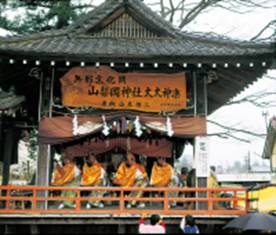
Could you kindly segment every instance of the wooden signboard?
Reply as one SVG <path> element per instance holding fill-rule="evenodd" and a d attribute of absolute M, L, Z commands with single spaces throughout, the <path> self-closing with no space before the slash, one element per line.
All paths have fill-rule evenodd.
<path fill-rule="evenodd" d="M 64 106 L 75 107 L 90 107 L 102 109 L 125 110 L 137 110 L 147 112 L 174 111 L 183 110 L 186 106 L 186 84 L 185 73 L 168 74 L 152 73 L 119 73 L 111 69 L 107 66 L 102 66 L 100 67 L 87 67 L 81 68 L 79 67 L 73 68 L 61 78 L 62 90 L 62 101 Z"/>

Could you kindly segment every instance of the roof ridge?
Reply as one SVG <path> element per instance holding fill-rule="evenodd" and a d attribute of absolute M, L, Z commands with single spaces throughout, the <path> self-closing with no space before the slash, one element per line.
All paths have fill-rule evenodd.
<path fill-rule="evenodd" d="M 154 24 L 159 26 L 159 28 L 161 28 L 168 33 L 173 36 L 177 36 L 177 32 L 180 32 L 180 29 L 176 28 L 168 21 L 161 16 L 156 12 L 154 11 L 143 2 L 144 1 L 138 0 L 126 0 L 130 5 L 130 6 L 139 11 L 139 13 L 143 14 L 145 18 L 146 18 L 154 23 Z"/>
<path fill-rule="evenodd" d="M 163 31 L 170 35 L 175 37 L 177 34 L 174 32 L 180 30 L 175 29 L 173 25 L 155 12 L 143 2 L 140 0 L 107 0 L 80 18 L 69 26 L 68 27 L 68 33 L 72 33 L 76 32 L 82 33 L 94 27 L 104 19 L 121 7 L 123 7 L 127 10 L 127 9 L 131 9 L 135 10 L 131 13 L 137 16 L 142 20 L 146 19 L 150 23 L 147 25 L 155 25 L 151 28 L 158 28 Z M 87 27 L 85 27 L 85 23 L 89 23 Z"/>
<path fill-rule="evenodd" d="M 38 40 L 46 38 L 68 35 L 66 31 L 63 29 L 51 29 L 53 30 L 49 30 L 36 33 L 24 34 L 14 35 L 1 38 L 0 39 L 0 43 L 11 43 L 24 41 L 29 40 Z"/>
<path fill-rule="evenodd" d="M 122 6 L 122 3 L 117 0 L 106 0 L 101 4 L 82 16 L 70 25 L 68 27 L 69 30 L 73 30 L 78 28 L 78 27 L 82 25 L 87 21 L 91 20 L 91 17 L 98 18 L 96 22 L 95 22 L 93 26 L 96 26 L 102 19 L 106 17 L 107 14 L 103 11 L 105 11 L 109 12 L 109 14 L 114 11 L 119 7 Z"/>
<path fill-rule="evenodd" d="M 250 46 L 250 45 L 255 47 L 258 46 L 263 47 L 267 46 L 271 46 L 271 43 L 273 43 L 273 41 L 262 42 L 256 41 L 251 41 L 234 38 L 212 32 L 206 33 L 207 32 L 193 31 L 192 32 L 186 31 L 181 31 L 180 34 L 182 37 L 183 38 L 187 38 L 194 39 L 205 42 L 209 40 L 209 42 L 222 43 L 220 44 L 226 43 L 230 43 L 236 45 L 236 44 L 241 47 L 244 46 Z"/>

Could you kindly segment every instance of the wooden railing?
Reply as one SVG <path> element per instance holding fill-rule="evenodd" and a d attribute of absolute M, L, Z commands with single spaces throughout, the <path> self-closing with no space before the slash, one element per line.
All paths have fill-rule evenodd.
<path fill-rule="evenodd" d="M 157 213 L 165 215 L 183 215 L 187 214 L 200 215 L 237 215 L 246 214 L 248 207 L 248 194 L 245 188 L 154 188 L 150 187 L 144 188 L 101 187 L 73 187 L 15 186 L 10 185 L 6 186 L 0 186 L 1 193 L 0 200 L 0 214 L 28 213 L 29 214 L 51 214 L 55 213 L 62 214 L 121 214 L 144 214 Z M 126 203 L 133 200 L 140 202 L 145 202 L 146 208 L 126 208 Z M 86 209 L 85 204 L 89 201 L 100 201 L 104 203 L 104 208 L 96 208 Z M 58 209 L 59 204 L 65 200 L 70 201 L 74 201 L 75 208 L 68 208 Z M 93 197 L 82 195 L 86 192 L 91 192 L 93 191 L 104 191 L 105 195 L 101 197 Z M 65 190 L 76 191 L 76 197 L 63 197 L 59 194 Z M 132 191 L 143 191 L 143 196 L 139 198 L 129 197 L 128 193 Z M 220 195 L 227 192 L 232 197 L 224 197 Z M 169 206 L 172 202 L 176 202 L 178 206 L 174 207 Z M 169 194 L 174 193 L 178 195 L 173 197 Z M 159 194 L 156 198 L 156 193 Z"/>

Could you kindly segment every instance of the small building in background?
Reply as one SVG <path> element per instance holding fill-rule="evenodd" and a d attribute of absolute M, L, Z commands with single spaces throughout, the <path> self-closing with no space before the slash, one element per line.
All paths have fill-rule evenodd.
<path fill-rule="evenodd" d="M 262 157 L 265 159 L 270 159 L 271 169 L 272 174 L 271 183 L 276 183 L 276 116 L 273 116 L 270 121 L 269 124 L 267 131 L 267 134 L 266 138 L 263 152 Z"/>

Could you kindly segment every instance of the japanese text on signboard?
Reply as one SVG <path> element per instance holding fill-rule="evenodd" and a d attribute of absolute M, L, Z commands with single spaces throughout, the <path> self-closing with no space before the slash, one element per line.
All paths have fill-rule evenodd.
<path fill-rule="evenodd" d="M 93 67 L 80 68 L 78 67 L 72 69 L 61 78 L 62 88 L 62 97 L 63 105 L 74 107 L 91 107 L 104 109 L 137 110 L 150 112 L 171 111 L 177 111 L 186 108 L 186 86 L 185 73 L 169 74 L 129 73 L 119 73 L 105 66 L 97 68 Z"/>

